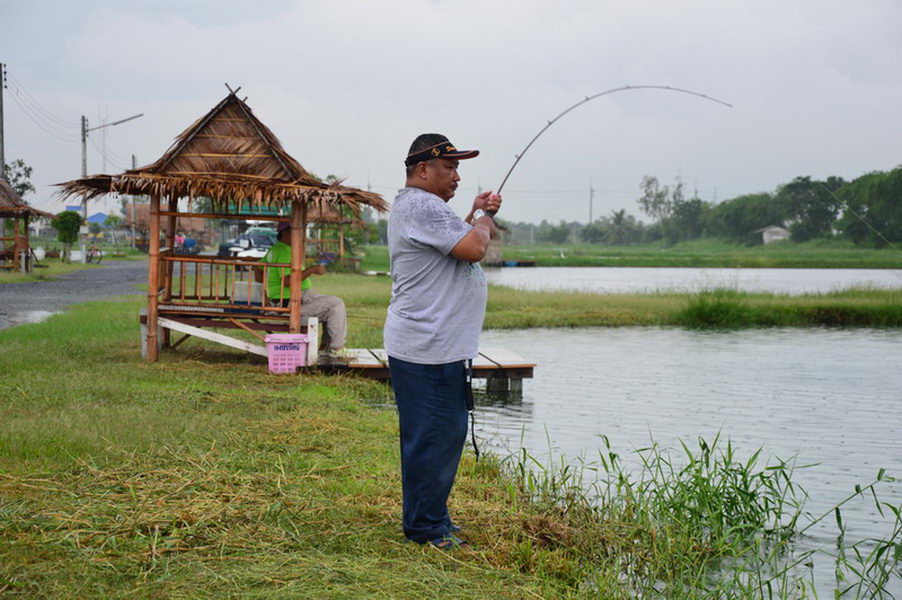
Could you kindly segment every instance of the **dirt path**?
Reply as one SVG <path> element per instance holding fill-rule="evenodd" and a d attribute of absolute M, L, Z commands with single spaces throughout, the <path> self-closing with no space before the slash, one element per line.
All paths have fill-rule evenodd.
<path fill-rule="evenodd" d="M 108 261 L 100 267 L 75 271 L 50 281 L 0 284 L 0 330 L 21 323 L 38 321 L 52 313 L 62 311 L 69 305 L 108 297 L 139 293 L 135 285 L 147 284 L 147 261 Z"/>

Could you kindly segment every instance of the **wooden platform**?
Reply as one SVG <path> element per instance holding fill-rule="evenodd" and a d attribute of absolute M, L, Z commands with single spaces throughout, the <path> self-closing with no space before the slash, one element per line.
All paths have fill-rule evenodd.
<path fill-rule="evenodd" d="M 229 336 L 209 329 L 242 329 L 263 341 L 263 332 L 278 332 L 287 330 L 287 322 L 259 322 L 268 318 L 264 315 L 250 316 L 242 313 L 210 312 L 198 312 L 196 308 L 183 310 L 164 305 L 160 310 L 157 340 L 159 352 L 169 337 L 169 332 L 179 332 L 183 337 L 168 346 L 175 348 L 187 339 L 193 336 L 265 357 L 269 355 L 265 345 Z M 535 364 L 527 361 L 514 352 L 501 348 L 482 348 L 473 363 L 473 378 L 487 380 L 486 389 L 493 391 L 518 392 L 522 390 L 522 379 L 532 378 Z M 384 349 L 348 349 L 355 355 L 351 358 L 338 360 L 319 354 L 316 344 L 307 348 L 307 366 L 299 369 L 299 373 L 354 373 L 374 379 L 390 380 L 387 354 Z M 319 324 L 315 317 L 310 317 L 304 325 L 305 332 L 314 340 L 318 340 Z M 146 311 L 142 308 L 140 318 L 141 326 L 142 356 L 146 356 L 147 350 Z"/>
<path fill-rule="evenodd" d="M 523 378 L 532 378 L 535 364 L 527 361 L 512 351 L 501 348 L 482 348 L 473 364 L 473 378 L 488 379 L 493 389 L 519 390 Z M 389 379 L 388 359 L 384 349 L 350 349 L 357 356 L 346 361 L 335 361 L 321 356 L 317 367 L 309 367 L 302 371 L 354 372 L 367 377 L 385 380 Z"/>

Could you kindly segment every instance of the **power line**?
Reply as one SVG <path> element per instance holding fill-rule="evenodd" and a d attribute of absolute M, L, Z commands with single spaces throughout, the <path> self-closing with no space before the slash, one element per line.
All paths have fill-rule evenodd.
<path fill-rule="evenodd" d="M 93 138 L 89 137 L 88 139 L 92 145 L 102 155 L 104 159 L 111 163 L 116 168 L 123 171 L 127 169 L 117 162 L 117 160 L 113 160 L 113 158 L 105 152 L 103 147 Z"/>
<path fill-rule="evenodd" d="M 15 95 L 11 95 L 12 99 L 23 111 L 28 118 L 36 125 L 46 133 L 59 140 L 67 142 L 73 142 L 78 140 L 78 135 L 69 134 L 56 128 L 54 125 L 42 120 L 38 114 L 34 113 Z"/>
<path fill-rule="evenodd" d="M 36 112 L 40 114 L 49 122 L 54 122 L 57 126 L 78 131 L 78 126 L 69 121 L 58 116 L 41 104 L 35 97 L 30 94 L 14 76 L 10 75 L 10 78 L 15 85 L 17 95 L 20 91 L 22 95 L 22 100 L 28 102 L 33 107 Z"/>

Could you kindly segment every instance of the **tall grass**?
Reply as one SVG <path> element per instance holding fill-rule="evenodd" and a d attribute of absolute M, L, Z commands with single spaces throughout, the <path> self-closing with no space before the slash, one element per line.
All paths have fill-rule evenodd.
<path fill-rule="evenodd" d="M 824 585 L 813 578 L 814 561 L 830 561 L 836 565 L 836 597 L 883 598 L 902 582 L 902 520 L 899 513 L 902 507 L 880 502 L 874 490 L 878 484 L 893 481 L 881 471 L 870 485 L 857 487 L 851 495 L 819 517 L 809 517 L 805 511 L 807 493 L 793 481 L 794 460 L 759 465 L 760 450 L 740 461 L 731 442 L 698 440 L 695 448 L 681 442 L 681 453 L 676 456 L 656 444 L 634 451 L 639 465 L 626 466 L 604 436 L 597 462 L 572 463 L 561 457 L 557 462 L 543 463 L 522 450 L 503 464 L 523 494 L 552 520 L 531 524 L 526 541 L 520 545 L 517 559 L 532 569 L 545 549 L 564 544 L 591 558 L 582 589 L 603 590 L 606 598 L 817 598 Z M 847 543 L 840 515 L 843 504 L 870 493 L 881 508 L 895 518 L 885 538 Z M 801 534 L 835 513 L 838 525 L 836 551 L 798 546 Z"/>
<path fill-rule="evenodd" d="M 672 323 L 694 329 L 732 329 L 779 326 L 789 327 L 812 326 L 853 327 L 902 327 L 902 290 L 853 289 L 836 292 L 798 296 L 747 293 L 727 288 L 717 288 L 684 295 L 685 306 L 672 314 Z"/>

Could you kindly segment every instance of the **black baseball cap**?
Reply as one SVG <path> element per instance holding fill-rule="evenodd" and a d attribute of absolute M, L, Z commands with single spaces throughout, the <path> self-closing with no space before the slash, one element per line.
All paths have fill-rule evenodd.
<path fill-rule="evenodd" d="M 445 135 L 431 133 L 418 136 L 411 145 L 408 155 L 404 162 L 406 166 L 412 166 L 418 163 L 437 158 L 444 158 L 461 160 L 473 158 L 479 155 L 479 150 L 458 150 Z"/>

